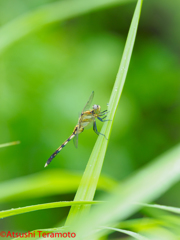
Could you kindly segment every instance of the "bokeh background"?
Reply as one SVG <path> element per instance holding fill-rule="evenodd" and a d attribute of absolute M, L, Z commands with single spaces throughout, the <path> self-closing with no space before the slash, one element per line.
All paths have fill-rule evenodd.
<path fill-rule="evenodd" d="M 45 27 L 24 37 L 4 51 L 0 56 L 0 143 L 21 140 L 20 145 L 0 149 L 0 177 L 1 185 L 8 182 L 12 183 L 12 188 L 17 189 L 16 180 L 22 177 L 58 169 L 64 170 L 71 174 L 82 174 L 87 162 L 97 137 L 93 130 L 88 130 L 79 136 L 79 146 L 77 150 L 71 141 L 45 170 L 43 165 L 58 146 L 70 135 L 77 122 L 78 116 L 93 90 L 95 91 L 94 104 L 99 104 L 104 111 L 107 106 L 118 69 L 132 16 L 135 6 L 135 2 L 124 5 L 108 8 L 89 13 L 64 22 L 58 22 Z M 151 0 L 144 2 L 137 36 L 129 70 L 121 99 L 116 115 L 103 167 L 102 174 L 117 181 L 121 181 L 132 174 L 157 156 L 179 143 L 180 133 L 180 32 L 179 30 L 180 18 L 179 12 L 180 1 Z M 68 208 L 63 209 L 54 209 L 24 214 L 0 220 L 0 229 L 25 231 L 56 226 L 65 218 L 68 212 Z M 32 11 L 44 5 L 56 1 L 44 0 L 0 0 L 0 24 L 3 26 L 17 17 Z M 24 198 L 20 197 L 15 199 L 12 197 L 0 203 L 1 210 L 54 201 L 73 200 L 75 192 L 65 194 L 54 194 L 38 197 Z M 158 203 L 180 207 L 180 203 L 177 197 L 180 185 L 177 184 L 156 201 Z M 98 130 L 102 128 L 102 122 L 97 122 Z M 101 191 L 97 191 L 96 199 Z"/>

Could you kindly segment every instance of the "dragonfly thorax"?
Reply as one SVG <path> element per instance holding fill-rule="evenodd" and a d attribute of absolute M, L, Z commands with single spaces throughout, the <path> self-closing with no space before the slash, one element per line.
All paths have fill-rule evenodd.
<path fill-rule="evenodd" d="M 99 114 L 101 110 L 101 107 L 98 105 L 93 105 L 93 109 L 96 114 Z"/>

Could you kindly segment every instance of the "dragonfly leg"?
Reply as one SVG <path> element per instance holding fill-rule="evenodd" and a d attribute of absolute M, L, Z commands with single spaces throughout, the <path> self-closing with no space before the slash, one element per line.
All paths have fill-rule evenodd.
<path fill-rule="evenodd" d="M 100 119 L 104 119 L 108 116 L 106 114 L 105 116 Z"/>
<path fill-rule="evenodd" d="M 105 137 L 106 139 L 107 140 L 108 140 L 105 135 L 99 132 L 98 132 L 96 124 L 96 121 L 94 121 L 93 125 L 93 129 L 98 136 L 99 134 Z"/>
<path fill-rule="evenodd" d="M 102 118 L 98 117 L 96 118 L 102 122 L 109 121 L 113 121 L 109 119 L 104 120 L 104 118 L 108 117 L 106 116 Z"/>
<path fill-rule="evenodd" d="M 104 119 L 108 116 L 106 115 L 102 117 L 101 116 L 103 115 L 97 115 L 100 116 L 101 119 Z"/>
<path fill-rule="evenodd" d="M 101 112 L 101 114 L 107 112 L 107 110 L 105 110 Z"/>
<path fill-rule="evenodd" d="M 106 110 L 102 112 L 98 115 L 100 116 L 103 116 L 108 114 L 110 112 Z"/>

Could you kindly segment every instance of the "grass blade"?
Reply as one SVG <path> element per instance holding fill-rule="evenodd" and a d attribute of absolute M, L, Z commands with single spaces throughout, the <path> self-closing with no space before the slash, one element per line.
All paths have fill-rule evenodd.
<path fill-rule="evenodd" d="M 150 204 L 140 203 L 136 203 L 139 205 L 143 207 L 153 208 L 160 209 L 171 212 L 175 213 L 180 214 L 180 208 L 168 206 L 161 205 L 155 204 Z"/>
<path fill-rule="evenodd" d="M 20 144 L 20 141 L 13 141 L 15 142 L 3 143 L 5 144 L 0 144 L 0 148 L 6 147 L 14 145 Z"/>
<path fill-rule="evenodd" d="M 128 235 L 138 240 L 149 240 L 147 238 L 137 233 L 127 230 L 120 229 L 111 227 L 102 227 L 102 229 L 115 231 L 123 233 Z"/>
<path fill-rule="evenodd" d="M 38 30 L 47 25 L 54 23 L 58 21 L 62 21 L 96 10 L 112 6 L 119 5 L 125 3 L 131 2 L 133 0 L 94 0 L 88 1 L 76 0 L 68 1 L 57 1 L 50 4 L 44 5 L 33 11 L 29 13 L 25 13 L 25 14 L 13 20 L 0 28 L 0 53 L 17 41 L 30 33 Z"/>
<path fill-rule="evenodd" d="M 53 195 L 60 194 L 74 193 L 77 189 L 79 185 L 81 178 L 81 174 L 71 172 L 57 169 L 56 170 L 48 169 L 48 170 L 37 173 L 31 175 L 20 177 L 15 179 L 0 183 L 1 194 L 0 195 L 0 202 L 9 201 L 16 201 L 20 199 L 28 199 Z M 108 191 L 116 186 L 117 186 L 117 182 L 109 178 L 101 176 L 98 183 L 98 188 L 104 191 Z"/>
<path fill-rule="evenodd" d="M 39 210 L 54 208 L 63 207 L 68 207 L 74 205 L 92 204 L 96 204 L 101 202 L 99 201 L 67 201 L 65 202 L 57 202 L 41 204 L 29 206 L 19 208 L 15 209 L 5 210 L 0 212 L 0 218 L 3 218 L 20 214 L 34 211 Z"/>
<path fill-rule="evenodd" d="M 133 48 L 135 40 L 138 25 L 141 11 L 142 1 L 138 1 L 134 14 L 131 24 L 127 39 L 122 58 L 116 80 L 112 92 L 109 103 L 109 108 L 110 114 L 109 112 L 108 118 L 112 120 L 112 121 L 105 122 L 102 129 L 102 133 L 106 135 L 107 138 L 109 138 L 110 132 L 115 115 L 116 110 L 118 105 L 123 88 L 128 69 Z M 106 151 L 108 142 L 103 136 L 99 136 L 92 152 L 86 168 L 84 173 L 79 187 L 74 200 L 76 201 L 83 200 L 93 200 L 93 199 L 97 185 Z M 70 225 L 75 217 L 82 211 L 89 208 L 88 206 L 79 208 L 75 206 L 71 208 L 71 209 L 67 219 L 66 225 Z"/>
<path fill-rule="evenodd" d="M 130 216 L 134 213 L 141 208 L 141 206 L 133 203 L 142 202 L 150 202 L 154 200 L 160 196 L 175 183 L 180 180 L 180 145 L 179 145 L 172 149 L 168 152 L 160 156 L 156 159 L 123 183 L 117 188 L 113 195 L 102 200 L 106 201 L 102 205 L 97 207 L 91 211 L 87 218 L 81 219 L 80 223 L 77 223 L 73 228 L 77 229 L 78 235 L 83 237 L 90 233 L 99 226 L 106 225 L 111 225 L 115 222 L 122 220 Z"/>

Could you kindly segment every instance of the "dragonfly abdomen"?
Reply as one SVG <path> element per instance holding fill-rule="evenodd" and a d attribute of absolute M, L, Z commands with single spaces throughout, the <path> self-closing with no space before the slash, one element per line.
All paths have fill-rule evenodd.
<path fill-rule="evenodd" d="M 48 166 L 53 159 L 62 149 L 62 148 L 66 146 L 66 145 L 75 135 L 74 130 L 73 132 L 67 140 L 53 153 L 47 161 L 45 165 L 45 167 Z"/>

